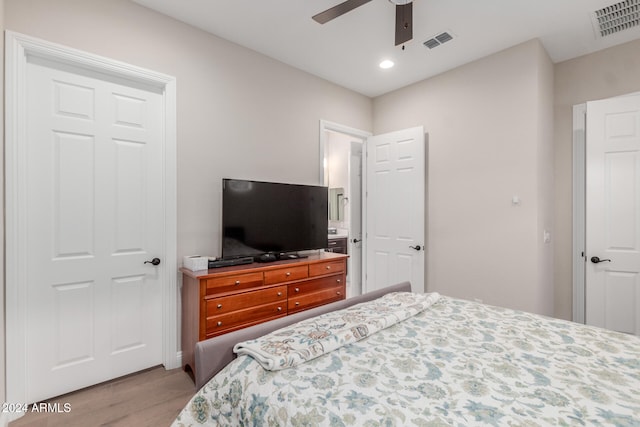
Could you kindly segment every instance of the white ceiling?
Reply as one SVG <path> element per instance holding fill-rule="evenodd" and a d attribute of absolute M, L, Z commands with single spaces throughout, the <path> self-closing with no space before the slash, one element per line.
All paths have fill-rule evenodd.
<path fill-rule="evenodd" d="M 312 16 L 341 2 L 336 0 L 132 0 L 137 3 L 313 74 L 370 97 L 374 97 L 429 77 L 534 38 L 540 39 L 554 63 L 569 59 L 632 40 L 640 38 L 640 26 L 603 38 L 596 37 L 592 21 L 592 11 L 620 2 L 617 0 L 414 0 L 413 40 L 407 43 L 404 50 L 394 45 L 395 6 L 387 0 L 374 0 L 323 25 L 311 20 Z M 421 43 L 444 31 L 448 31 L 454 36 L 453 40 L 432 50 Z M 392 59 L 396 66 L 385 71 L 377 66 L 382 59 Z"/>

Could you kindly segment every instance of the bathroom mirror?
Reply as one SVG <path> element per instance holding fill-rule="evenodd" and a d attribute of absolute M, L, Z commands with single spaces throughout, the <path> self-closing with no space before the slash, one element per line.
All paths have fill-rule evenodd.
<path fill-rule="evenodd" d="M 329 219 L 333 221 L 342 221 L 344 218 L 344 195 L 345 193 L 344 188 L 340 187 L 338 188 L 329 188 Z"/>

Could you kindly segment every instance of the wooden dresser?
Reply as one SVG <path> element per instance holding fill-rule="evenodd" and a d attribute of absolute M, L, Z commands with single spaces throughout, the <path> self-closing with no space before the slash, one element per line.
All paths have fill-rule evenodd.
<path fill-rule="evenodd" d="M 257 263 L 199 271 L 192 271 L 182 268 L 183 277 L 182 290 L 182 353 L 183 366 L 195 371 L 194 360 L 194 350 L 196 342 L 202 340 L 345 298 L 346 255 L 326 252 L 300 259 L 277 261 L 269 264 Z"/>

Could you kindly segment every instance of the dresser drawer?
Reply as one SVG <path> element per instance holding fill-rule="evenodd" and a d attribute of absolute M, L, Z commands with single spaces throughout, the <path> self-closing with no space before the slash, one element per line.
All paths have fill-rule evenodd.
<path fill-rule="evenodd" d="M 212 297 L 206 298 L 206 313 L 207 317 L 224 314 L 258 305 L 266 304 L 280 301 L 283 305 L 286 304 L 287 292 L 287 286 L 279 286 L 258 291 L 246 292 L 240 294 L 223 297 L 213 298 Z"/>
<path fill-rule="evenodd" d="M 342 259 L 337 261 L 332 261 L 313 264 L 309 264 L 309 276 L 311 277 L 329 274 L 343 272 L 345 271 L 345 263 Z"/>
<path fill-rule="evenodd" d="M 329 239 L 328 242 L 328 248 L 332 248 L 345 246 L 346 244 L 346 238 L 339 238 L 335 239 Z"/>
<path fill-rule="evenodd" d="M 293 265 L 286 267 L 270 270 L 264 272 L 264 278 L 265 284 L 272 284 L 285 282 L 307 278 L 308 276 L 308 268 L 306 265 L 300 266 Z"/>
<path fill-rule="evenodd" d="M 291 314 L 295 312 L 308 309 L 317 306 L 344 299 L 345 297 L 344 286 L 334 286 L 336 287 L 323 288 L 318 291 L 298 296 L 290 296 L 288 300 L 288 314 Z"/>
<path fill-rule="evenodd" d="M 255 273 L 251 273 L 229 276 L 206 279 L 206 294 L 210 295 L 223 292 L 234 291 L 256 287 L 263 285 L 263 272 L 257 272 Z"/>
<path fill-rule="evenodd" d="M 340 253 L 346 254 L 347 252 L 347 239 L 345 238 L 339 238 L 331 239 L 331 237 L 328 241 L 328 246 L 326 250 L 327 252 Z"/>
<path fill-rule="evenodd" d="M 315 292 L 328 288 L 342 286 L 344 281 L 344 274 L 337 274 L 335 275 L 329 276 L 316 279 L 294 284 L 288 285 L 288 295 L 289 299 Z"/>
<path fill-rule="evenodd" d="M 286 301 L 279 302 L 261 305 L 234 311 L 229 313 L 216 316 L 207 317 L 206 322 L 206 333 L 207 337 L 241 326 L 247 326 L 269 320 L 286 315 L 287 311 Z"/>

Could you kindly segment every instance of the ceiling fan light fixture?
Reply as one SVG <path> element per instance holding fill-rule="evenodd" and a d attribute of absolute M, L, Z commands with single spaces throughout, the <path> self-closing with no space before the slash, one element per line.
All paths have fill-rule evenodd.
<path fill-rule="evenodd" d="M 387 69 L 391 68 L 395 65 L 393 61 L 387 59 L 380 62 L 379 67 L 383 69 Z"/>
<path fill-rule="evenodd" d="M 389 0 L 395 7 L 396 11 L 395 40 L 395 46 L 402 45 L 406 42 L 413 38 L 413 17 L 412 0 Z M 337 5 L 317 14 L 311 18 L 322 25 L 357 8 L 371 1 L 372 0 L 345 0 Z"/>

